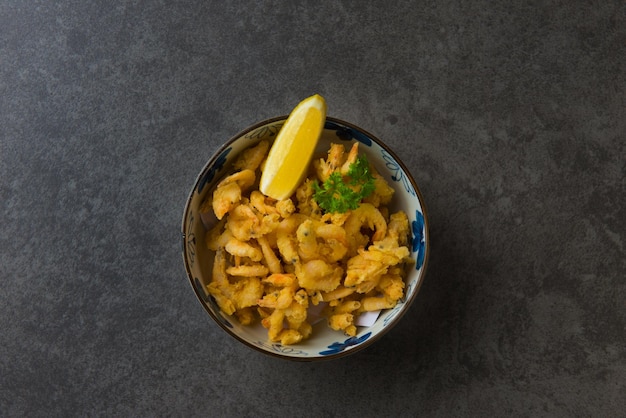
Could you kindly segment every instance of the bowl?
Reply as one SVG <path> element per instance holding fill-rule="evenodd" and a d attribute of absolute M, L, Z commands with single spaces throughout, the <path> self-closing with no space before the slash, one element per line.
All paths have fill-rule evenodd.
<path fill-rule="evenodd" d="M 215 301 L 205 290 L 211 279 L 213 252 L 208 249 L 205 236 L 207 229 L 217 219 L 208 219 L 200 214 L 200 207 L 206 196 L 212 192 L 217 183 L 229 170 L 239 153 L 263 140 L 273 140 L 286 119 L 286 115 L 260 122 L 244 130 L 223 144 L 200 171 L 186 202 L 182 222 L 183 259 L 189 282 L 201 305 L 215 322 L 229 335 L 251 348 L 271 356 L 298 361 L 310 361 L 336 359 L 359 351 L 373 344 L 397 324 L 415 300 L 425 276 L 429 251 L 428 223 L 423 198 L 417 185 L 409 171 L 397 155 L 378 138 L 353 124 L 328 116 L 315 155 L 325 155 L 331 142 L 343 143 L 348 150 L 352 143 L 358 142 L 360 153 L 366 154 L 369 161 L 395 190 L 394 197 L 388 206 L 391 213 L 401 209 L 408 215 L 410 234 L 409 241 L 410 257 L 413 263 L 406 266 L 405 291 L 403 298 L 391 309 L 383 310 L 372 325 L 359 327 L 355 336 L 349 336 L 340 331 L 333 330 L 323 321 L 314 324 L 311 337 L 295 345 L 284 345 L 268 340 L 267 331 L 261 324 L 242 326 L 237 319 L 222 312 Z"/>

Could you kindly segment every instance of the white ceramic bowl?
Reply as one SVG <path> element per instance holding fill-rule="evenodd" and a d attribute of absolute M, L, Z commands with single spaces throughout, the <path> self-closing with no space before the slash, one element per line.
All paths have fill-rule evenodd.
<path fill-rule="evenodd" d="M 267 330 L 260 325 L 244 326 L 239 324 L 237 320 L 221 312 L 214 300 L 206 293 L 205 286 L 210 282 L 213 256 L 207 248 L 205 241 L 206 228 L 200 217 L 199 208 L 207 194 L 212 192 L 218 180 L 226 174 L 239 152 L 265 139 L 273 140 L 288 116 L 282 116 L 258 123 L 246 129 L 225 143 L 209 160 L 198 176 L 186 203 L 182 223 L 182 238 L 184 263 L 190 283 L 201 304 L 211 317 L 230 335 L 251 348 L 273 356 L 293 360 L 310 361 L 337 358 L 353 353 L 370 345 L 379 339 L 397 323 L 415 299 L 424 279 L 429 251 L 428 223 L 422 196 L 411 174 L 398 157 L 381 141 L 369 133 L 351 124 L 328 116 L 318 145 L 317 154 L 324 157 L 331 142 L 342 142 L 348 147 L 355 141 L 359 141 L 359 151 L 366 154 L 370 162 L 395 190 L 394 198 L 388 206 L 391 212 L 403 209 L 408 216 L 411 225 L 410 256 L 416 262 L 407 270 L 405 296 L 394 308 L 382 312 L 374 324 L 368 327 L 359 327 L 356 337 L 349 337 L 341 332 L 330 329 L 324 320 L 314 325 L 313 335 L 299 344 L 286 346 L 268 340 Z"/>

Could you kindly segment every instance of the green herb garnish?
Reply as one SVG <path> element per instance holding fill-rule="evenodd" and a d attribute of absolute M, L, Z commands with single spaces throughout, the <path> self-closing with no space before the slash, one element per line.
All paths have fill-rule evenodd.
<path fill-rule="evenodd" d="M 333 172 L 327 180 L 320 186 L 317 182 L 313 183 L 314 193 L 314 198 L 320 207 L 327 212 L 336 213 L 343 213 L 349 210 L 353 210 L 357 208 L 362 199 L 370 195 L 375 190 L 374 178 L 371 173 L 369 164 L 365 155 L 358 157 L 355 162 L 350 165 L 346 178 L 338 171 Z"/>

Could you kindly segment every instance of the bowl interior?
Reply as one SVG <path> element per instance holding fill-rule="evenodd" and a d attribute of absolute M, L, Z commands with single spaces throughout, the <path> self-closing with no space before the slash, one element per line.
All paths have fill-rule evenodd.
<path fill-rule="evenodd" d="M 388 206 L 391 213 L 403 209 L 409 218 L 411 235 L 409 247 L 414 264 L 407 266 L 405 296 L 394 308 L 382 312 L 374 324 L 368 327 L 359 327 L 356 337 L 350 337 L 329 328 L 324 320 L 313 325 L 313 336 L 297 345 L 284 346 L 267 340 L 267 330 L 260 325 L 243 326 L 235 319 L 221 312 L 214 300 L 206 293 L 205 286 L 210 282 L 213 259 L 212 253 L 207 247 L 205 240 L 206 225 L 217 221 L 213 216 L 201 218 L 199 208 L 206 196 L 229 170 L 237 155 L 242 151 L 264 139 L 273 140 L 287 117 L 283 116 L 262 122 L 240 133 L 219 149 L 200 173 L 190 194 L 185 208 L 182 227 L 184 264 L 191 284 L 199 300 L 206 310 L 224 330 L 248 346 L 266 353 L 295 360 L 310 360 L 335 358 L 354 352 L 371 344 L 396 324 L 405 311 L 415 298 L 424 278 L 429 249 L 428 240 L 428 226 L 422 196 L 410 173 L 393 152 L 372 135 L 344 121 L 328 117 L 316 151 L 316 157 L 325 156 L 331 142 L 343 142 L 347 149 L 353 142 L 358 141 L 360 152 L 366 154 L 370 162 L 395 190 L 394 198 Z"/>

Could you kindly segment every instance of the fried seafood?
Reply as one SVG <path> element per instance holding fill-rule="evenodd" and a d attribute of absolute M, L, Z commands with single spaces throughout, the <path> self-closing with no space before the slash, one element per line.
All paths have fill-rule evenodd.
<path fill-rule="evenodd" d="M 259 321 L 267 330 L 269 340 L 285 345 L 296 344 L 309 337 L 313 331 L 308 312 L 309 306 L 323 304 L 329 327 L 353 336 L 357 333 L 356 319 L 362 312 L 393 308 L 404 295 L 404 265 L 409 262 L 409 222 L 405 212 L 390 213 L 386 206 L 392 199 L 393 189 L 359 154 L 357 142 L 347 152 L 342 144 L 332 144 L 326 156 L 313 162 L 310 173 L 290 198 L 278 201 L 262 194 L 258 189 L 258 181 L 270 146 L 265 140 L 241 153 L 233 166 L 235 171 L 221 180 L 202 208 L 213 211 L 218 221 L 206 234 L 207 247 L 214 252 L 212 279 L 206 289 L 224 313 L 235 316 L 244 326 Z M 355 207 L 346 211 L 322 209 L 315 198 L 320 184 L 330 179 L 360 193 L 361 199 Z M 367 184 L 354 182 L 361 177 Z M 327 200 L 338 197 L 327 194 Z"/>

